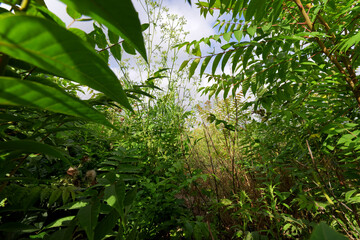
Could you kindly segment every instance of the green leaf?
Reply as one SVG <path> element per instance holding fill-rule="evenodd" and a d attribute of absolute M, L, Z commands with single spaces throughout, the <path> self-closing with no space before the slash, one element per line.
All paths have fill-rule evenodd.
<path fill-rule="evenodd" d="M 257 26 L 251 25 L 251 26 L 247 28 L 248 35 L 249 34 L 252 38 L 255 34 L 257 29 Z"/>
<path fill-rule="evenodd" d="M 124 201 L 124 206 L 128 206 L 132 205 L 133 201 L 134 201 L 137 194 L 137 190 L 138 189 L 134 188 L 132 189 L 126 193 L 126 195 Z"/>
<path fill-rule="evenodd" d="M 49 206 L 51 206 L 61 197 L 62 191 L 62 190 L 58 188 L 56 189 L 52 192 L 48 202 Z"/>
<path fill-rule="evenodd" d="M 348 238 L 337 232 L 333 229 L 329 227 L 326 223 L 322 222 L 316 226 L 311 235 L 310 240 L 347 240 Z"/>
<path fill-rule="evenodd" d="M 27 153 L 40 153 L 49 155 L 60 159 L 66 162 L 68 162 L 67 158 L 65 158 L 64 153 L 60 151 L 54 147 L 51 146 L 43 143 L 27 140 L 14 140 L 12 141 L 0 142 L 0 150 L 12 151 L 15 150 L 20 150 Z"/>
<path fill-rule="evenodd" d="M 221 67 L 222 71 L 224 71 L 224 69 L 228 60 L 233 53 L 233 51 L 229 51 L 228 53 L 227 51 L 222 60 Z"/>
<path fill-rule="evenodd" d="M 243 58 L 243 69 L 245 70 L 247 66 L 247 64 L 249 60 L 252 56 L 252 52 L 254 48 L 254 45 L 250 45 L 246 50 L 244 55 Z"/>
<path fill-rule="evenodd" d="M 198 58 L 194 59 L 194 60 L 190 66 L 189 73 L 189 78 L 191 78 L 194 74 L 195 70 L 197 67 L 200 61 L 200 58 Z"/>
<path fill-rule="evenodd" d="M 113 228 L 114 228 L 119 219 L 119 214 L 114 208 L 110 213 L 106 215 L 96 227 L 95 230 L 95 239 L 103 239 L 105 235 L 111 233 Z"/>
<path fill-rule="evenodd" d="M 33 226 L 21 223 L 15 222 L 6 222 L 8 223 L 3 223 L 0 227 L 0 231 L 7 232 L 13 232 L 20 233 L 18 232 L 27 233 L 34 232 L 39 230 L 39 229 Z"/>
<path fill-rule="evenodd" d="M 100 27 L 99 27 L 94 23 L 93 25 L 94 29 L 95 41 L 96 45 L 101 49 L 103 49 L 107 47 L 108 45 L 105 34 L 102 28 Z"/>
<path fill-rule="evenodd" d="M 57 75 L 77 82 L 102 92 L 125 107 L 132 110 L 127 98 L 118 79 L 109 67 L 93 49 L 74 34 L 55 24 L 40 18 L 20 15 L 8 15 L 4 16 L 0 15 L 0 51 L 13 57 L 30 63 L 36 66 L 51 72 Z"/>
<path fill-rule="evenodd" d="M 74 19 L 78 19 L 81 18 L 82 15 L 78 12 L 72 8 L 68 6 L 67 5 L 66 11 L 70 17 Z"/>
<path fill-rule="evenodd" d="M 183 62 L 180 67 L 178 71 L 180 72 L 181 71 L 186 67 L 190 60 L 187 60 L 183 61 Z"/>
<path fill-rule="evenodd" d="M 360 42 L 360 32 L 358 32 L 358 33 L 348 39 L 347 39 L 340 44 L 340 50 L 343 51 L 347 51 L 351 46 L 356 45 Z"/>
<path fill-rule="evenodd" d="M 201 66 L 200 72 L 200 76 L 202 76 L 206 68 L 212 57 L 213 56 L 207 56 L 204 60 Z"/>
<path fill-rule="evenodd" d="M 62 90 L 31 81 L 27 81 L 5 77 L 0 77 L 0 104 L 3 105 L 24 106 L 37 108 L 65 114 L 75 116 L 86 120 L 95 122 L 114 128 L 106 119 L 105 116 L 80 100 L 68 94 Z"/>
<path fill-rule="evenodd" d="M 77 201 L 79 202 L 75 202 L 69 203 L 61 207 L 57 208 L 58 209 L 63 209 L 68 210 L 79 209 L 84 207 L 88 205 L 90 203 L 83 201 Z"/>
<path fill-rule="evenodd" d="M 125 189 L 125 185 L 123 181 L 119 181 L 121 182 L 116 182 L 105 188 L 104 194 L 104 198 L 108 205 L 116 209 L 117 211 L 120 215 L 121 219 L 124 219 L 124 207 Z"/>
<path fill-rule="evenodd" d="M 57 227 L 60 227 L 65 226 L 76 217 L 74 216 L 66 216 L 68 217 L 64 217 L 56 220 L 50 224 L 45 227 L 45 229 Z"/>
<path fill-rule="evenodd" d="M 89 240 L 93 240 L 94 238 L 94 231 L 97 224 L 99 212 L 100 212 L 100 203 L 99 201 L 95 201 L 84 207 L 80 209 L 77 215 L 79 222 L 80 225 L 85 231 Z"/>
<path fill-rule="evenodd" d="M 41 0 L 37 0 L 35 1 L 29 1 L 30 3 L 26 11 L 26 14 L 29 15 L 44 18 L 48 20 L 52 21 L 56 23 L 60 26 L 66 28 L 66 26 L 64 22 L 57 16 L 46 7 L 45 3 L 40 1 Z"/>
<path fill-rule="evenodd" d="M 212 74 L 214 75 L 218 66 L 219 63 L 223 55 L 224 54 L 218 54 L 215 58 L 213 62 L 212 69 Z"/>
<path fill-rule="evenodd" d="M 238 48 L 232 58 L 232 71 L 235 72 L 235 70 L 239 61 L 240 58 L 243 53 L 244 49 L 242 48 L 239 49 Z"/>
<path fill-rule="evenodd" d="M 74 223 L 74 220 L 71 224 L 70 222 L 70 226 L 66 228 L 64 228 L 50 235 L 49 240 L 65 240 L 72 239 L 74 230 L 76 226 Z"/>
<path fill-rule="evenodd" d="M 246 95 L 247 92 L 250 87 L 250 79 L 245 79 L 247 80 L 243 81 L 242 86 L 242 90 L 244 95 Z"/>
<path fill-rule="evenodd" d="M 110 30 L 108 30 L 108 35 L 110 43 L 115 44 L 119 42 L 119 35 L 115 34 Z"/>
<path fill-rule="evenodd" d="M 135 49 L 129 44 L 125 41 L 122 43 L 123 48 L 125 51 L 126 52 L 129 54 L 134 55 L 136 54 Z"/>
<path fill-rule="evenodd" d="M 143 58 L 147 61 L 146 51 L 143 38 L 142 33 L 141 25 L 139 20 L 138 15 L 131 1 L 132 0 L 120 0 L 122 1 L 114 0 L 101 1 L 95 0 L 60 0 L 70 7 L 75 9 L 79 12 L 83 14 L 91 17 L 95 20 L 104 25 L 114 33 L 119 35 L 141 54 Z"/>
<path fill-rule="evenodd" d="M 223 36 L 224 40 L 228 42 L 229 42 L 231 38 L 232 32 L 226 32 L 228 33 L 224 33 Z"/>
<path fill-rule="evenodd" d="M 245 13 L 245 21 L 250 21 L 255 14 L 258 9 L 260 5 L 262 0 L 251 0 L 249 3 L 249 4 Z"/>
<path fill-rule="evenodd" d="M 239 41 L 240 42 L 242 38 L 242 30 L 241 29 L 239 30 L 234 31 L 234 35 L 238 42 Z"/>
<path fill-rule="evenodd" d="M 267 12 L 265 8 L 266 8 L 266 2 L 268 1 L 264 0 L 257 0 L 255 4 L 256 4 L 256 8 L 257 8 L 255 15 L 255 22 L 260 22 L 264 16 Z"/>
<path fill-rule="evenodd" d="M 150 25 L 149 23 L 145 23 L 141 25 L 141 30 L 144 31 L 148 29 Z"/>
<path fill-rule="evenodd" d="M 113 57 L 120 61 L 121 61 L 121 48 L 119 44 L 117 44 L 113 45 L 110 49 L 111 54 L 112 52 Z"/>

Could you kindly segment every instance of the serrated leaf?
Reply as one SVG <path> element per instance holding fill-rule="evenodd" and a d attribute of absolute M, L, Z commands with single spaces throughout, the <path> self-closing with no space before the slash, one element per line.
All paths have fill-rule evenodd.
<path fill-rule="evenodd" d="M 124 0 L 120 1 L 116 0 L 99 1 L 95 0 L 60 0 L 69 6 L 75 9 L 84 15 L 91 17 L 98 22 L 105 25 L 109 29 L 115 33 L 119 35 L 141 54 L 143 58 L 147 61 L 146 51 L 143 38 L 142 33 L 141 25 L 139 20 L 138 15 L 133 5 L 131 0 Z"/>
<path fill-rule="evenodd" d="M 102 92 L 128 109 L 132 109 L 128 101 L 120 83 L 116 76 L 108 66 L 93 49 L 74 34 L 61 27 L 54 23 L 35 17 L 20 15 L 8 15 L 4 16 L 0 15 L 0 51 L 10 56 L 27 62 L 60 76 L 90 87 L 94 89 Z"/>
<path fill-rule="evenodd" d="M 3 105 L 24 106 L 42 109 L 74 116 L 90 121 L 96 122 L 106 126 L 113 127 L 106 119 L 105 116 L 80 100 L 68 94 L 62 90 L 31 81 L 25 81 L 17 79 L 4 77 L 0 77 L 0 104 Z"/>

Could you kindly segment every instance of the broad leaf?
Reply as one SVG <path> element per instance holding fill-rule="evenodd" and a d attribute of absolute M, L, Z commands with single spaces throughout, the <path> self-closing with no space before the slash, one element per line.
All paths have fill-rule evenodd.
<path fill-rule="evenodd" d="M 100 212 L 100 204 L 97 200 L 84 207 L 80 209 L 77 215 L 79 222 L 80 225 L 85 231 L 89 240 L 93 240 L 94 238 L 94 231 L 97 224 L 99 212 Z"/>
<path fill-rule="evenodd" d="M 119 220 L 119 214 L 114 208 L 110 213 L 105 216 L 99 223 L 95 229 L 95 239 L 103 239 L 105 235 L 111 233 L 114 227 Z"/>
<path fill-rule="evenodd" d="M 99 1 L 95 0 L 60 0 L 69 6 L 75 9 L 79 12 L 83 14 L 91 17 L 95 20 L 103 24 L 107 27 L 114 33 L 120 35 L 124 39 L 141 54 L 144 59 L 147 60 L 145 47 L 143 38 L 142 33 L 141 25 L 139 20 L 138 15 L 131 1 L 132 0 L 124 0 L 120 1 L 116 0 Z"/>
<path fill-rule="evenodd" d="M 104 197 L 106 201 L 111 207 L 115 208 L 120 215 L 121 218 L 124 219 L 124 207 L 125 191 L 125 187 L 124 182 L 120 181 L 122 182 L 116 182 L 108 187 L 105 188 Z"/>
<path fill-rule="evenodd" d="M 11 78 L 5 77 L 0 77 L 0 104 L 5 105 L 22 106 L 33 107 L 74 116 L 90 121 L 96 122 L 114 128 L 106 119 L 105 116 L 80 100 L 72 96 L 57 88 L 50 87 L 39 83 Z"/>
<path fill-rule="evenodd" d="M 26 140 L 12 140 L 14 141 L 0 142 L 0 150 L 12 151 L 15 150 L 20 150 L 27 153 L 40 153 L 49 155 L 63 160 L 66 162 L 68 162 L 63 153 L 57 149 L 49 145 L 38 142 Z"/>
<path fill-rule="evenodd" d="M 0 15 L 0 52 L 6 53 L 10 56 L 27 62 L 60 76 L 88 86 L 104 93 L 128 109 L 132 109 L 119 81 L 116 76 L 108 66 L 94 50 L 79 37 L 54 23 L 36 17 L 17 15 Z"/>
<path fill-rule="evenodd" d="M 312 234 L 311 235 L 310 240 L 346 240 L 347 238 L 341 234 L 337 232 L 333 229 L 323 222 L 320 223 L 320 224 L 316 226 Z"/>

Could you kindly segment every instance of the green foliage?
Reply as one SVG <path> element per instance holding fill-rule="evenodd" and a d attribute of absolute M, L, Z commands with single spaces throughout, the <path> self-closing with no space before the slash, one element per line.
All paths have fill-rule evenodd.
<path fill-rule="evenodd" d="M 351 239 L 359 239 L 359 229 L 357 197 L 358 180 L 358 120 L 359 94 L 357 70 L 360 66 L 358 59 L 358 31 L 357 14 L 359 7 L 357 2 L 329 1 L 241 1 L 224 1 L 199 1 L 197 5 L 204 16 L 218 12 L 219 16 L 215 25 L 219 32 L 215 35 L 195 41 L 178 45 L 180 48 L 186 46 L 186 52 L 200 51 L 200 45 L 209 45 L 217 50 L 212 54 L 205 55 L 201 54 L 183 63 L 191 67 L 196 59 L 196 68 L 200 67 L 200 74 L 206 77 L 211 84 L 198 90 L 210 97 L 210 103 L 220 102 L 215 108 L 199 106 L 203 125 L 192 135 L 201 141 L 194 140 L 196 154 L 193 155 L 192 165 L 213 176 L 201 187 L 209 190 L 213 211 L 207 215 L 219 218 L 219 229 L 226 225 L 233 230 L 228 237 L 281 239 L 310 237 L 311 227 L 322 220 Z"/>
<path fill-rule="evenodd" d="M 86 125 L 87 121 L 98 123 L 119 131 L 107 120 L 107 116 L 99 111 L 104 103 L 113 105 L 118 111 L 122 111 L 118 105 L 133 110 L 127 97 L 128 92 L 144 93 L 138 89 L 128 89 L 124 90 L 121 83 L 104 60 L 104 55 L 94 49 L 95 45 L 104 48 L 109 46 L 101 28 L 96 28 L 97 32 L 88 34 L 78 29 L 64 28 L 64 23 L 46 8 L 43 1 L 23 1 L 20 7 L 18 2 L 4 2 L 12 6 L 12 12 L 2 11 L 0 17 L 0 64 L 1 84 L 0 175 L 0 238 L 5 239 L 31 238 L 62 239 L 82 238 L 97 239 L 114 236 L 121 238 L 128 236 L 136 237 L 136 228 L 129 225 L 126 219 L 137 192 L 135 186 L 136 174 L 140 171 L 135 161 L 125 164 L 132 156 L 122 149 L 123 155 L 119 155 L 111 145 L 111 137 L 103 137 L 104 128 L 97 125 Z M 111 29 L 115 33 L 110 36 L 112 42 L 119 35 L 146 57 L 140 24 L 135 11 L 130 1 L 120 3 L 114 2 L 118 7 L 114 8 L 109 2 L 99 8 L 88 2 L 68 1 L 67 12 L 76 20 L 80 20 L 82 14 L 92 17 Z M 82 89 L 72 81 L 82 84 L 104 93 L 106 95 L 90 101 L 81 100 L 75 95 Z M 115 184 L 120 184 L 116 191 L 110 191 Z M 121 14 L 112 14 L 118 10 Z M 114 55 L 119 58 L 119 51 Z"/>
<path fill-rule="evenodd" d="M 324 239 L 343 240 L 347 239 L 346 237 L 338 233 L 331 228 L 323 222 L 316 226 L 310 238 L 310 240 Z"/>
<path fill-rule="evenodd" d="M 74 34 L 47 20 L 30 16 L 5 15 L 1 16 L 0 41 L 0 51 L 10 56 L 27 62 L 54 74 L 93 88 L 94 89 L 103 92 L 116 101 L 125 107 L 131 109 L 126 97 L 118 80 L 115 75 L 107 65 L 96 53 L 89 45 L 85 43 Z"/>

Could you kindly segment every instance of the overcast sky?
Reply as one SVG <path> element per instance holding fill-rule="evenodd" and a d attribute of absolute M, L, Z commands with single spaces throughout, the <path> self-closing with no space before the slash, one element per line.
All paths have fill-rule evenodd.
<path fill-rule="evenodd" d="M 200 12 L 195 5 L 191 6 L 183 0 L 163 0 L 164 5 L 168 7 L 170 12 L 185 17 L 187 21 L 187 25 L 185 27 L 186 31 L 190 32 L 189 37 L 188 35 L 187 40 L 192 40 L 199 39 L 203 37 L 211 35 L 215 33 L 212 28 L 215 18 L 210 16 L 205 19 L 201 16 L 200 17 Z M 69 17 L 66 12 L 65 5 L 58 0 L 45 0 L 46 3 L 49 9 L 62 19 L 67 25 L 72 22 L 72 18 Z M 92 24 L 87 22 L 78 22 L 71 26 L 80 28 L 88 32 L 92 30 Z M 137 10 L 142 21 L 145 19 L 142 15 L 143 13 L 142 9 L 137 0 L 132 0 L 134 6 Z"/>
<path fill-rule="evenodd" d="M 203 37 L 207 37 L 216 33 L 212 27 L 217 19 L 209 14 L 205 20 L 203 16 L 200 16 L 200 11 L 194 3 L 191 7 L 185 0 L 163 0 L 163 5 L 167 7 L 170 13 L 178 15 L 180 17 L 185 17 L 187 23 L 184 27 L 185 32 L 186 31 L 190 33 L 186 36 L 186 41 L 198 40 Z M 74 20 L 66 14 L 66 7 L 63 3 L 58 0 L 45 0 L 46 3 L 49 9 L 62 19 L 66 24 L 67 26 Z M 71 25 L 71 27 L 79 28 L 87 32 L 91 32 L 93 29 L 91 22 L 76 22 Z M 139 17 L 142 23 L 146 23 L 147 21 L 141 6 L 137 0 L 132 0 L 134 6 L 139 13 Z M 118 65 L 114 61 L 110 61 L 110 65 L 114 72 L 118 75 L 120 71 Z M 137 79 L 138 77 L 136 72 L 132 70 L 130 78 Z M 179 60 L 179 67 L 181 63 L 189 57 L 185 54 L 182 54 L 183 58 Z"/>

